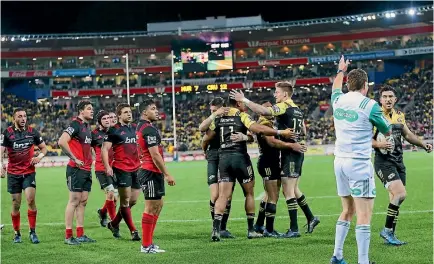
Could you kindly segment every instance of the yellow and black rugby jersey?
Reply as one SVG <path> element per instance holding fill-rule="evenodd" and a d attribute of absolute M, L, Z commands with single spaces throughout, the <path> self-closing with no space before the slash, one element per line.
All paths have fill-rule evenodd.
<path fill-rule="evenodd" d="M 280 150 L 269 146 L 266 140 L 266 136 L 261 134 L 257 136 L 257 138 L 259 149 L 260 154 L 259 159 L 269 160 L 279 162 L 280 156 Z M 268 119 L 262 116 L 261 116 L 258 121 L 259 124 L 273 128 L 273 123 Z"/>
<path fill-rule="evenodd" d="M 383 114 L 391 125 L 392 134 L 394 139 L 395 145 L 393 152 L 389 154 L 383 154 L 377 149 L 375 149 L 376 156 L 378 156 L 389 161 L 400 163 L 403 159 L 402 138 L 403 130 L 406 125 L 404 112 L 399 111 L 394 109 L 393 108 L 389 114 L 386 114 L 383 107 Z M 378 135 L 379 131 L 374 126 L 374 139 L 376 139 Z"/>
<path fill-rule="evenodd" d="M 215 131 L 220 141 L 220 152 L 234 152 L 247 153 L 247 142 L 240 142 L 234 143 L 230 138 L 230 134 L 239 132 L 246 135 L 249 128 L 255 123 L 249 115 L 235 108 L 230 108 L 228 114 L 224 116 L 216 118 L 209 128 L 214 131 Z"/>
<path fill-rule="evenodd" d="M 273 116 L 276 116 L 277 126 L 279 130 L 283 130 L 289 128 L 293 129 L 297 136 L 297 140 L 287 139 L 281 138 L 281 140 L 289 142 L 299 142 L 299 135 L 302 133 L 304 120 L 303 113 L 294 102 L 290 99 L 285 101 L 274 105 L 268 108 L 271 112 Z"/>

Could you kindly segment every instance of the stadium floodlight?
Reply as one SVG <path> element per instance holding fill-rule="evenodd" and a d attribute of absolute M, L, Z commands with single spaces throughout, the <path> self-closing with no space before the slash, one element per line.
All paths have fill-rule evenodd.
<path fill-rule="evenodd" d="M 367 20 L 372 20 L 372 16 L 369 15 L 367 18 L 369 19 Z"/>
<path fill-rule="evenodd" d="M 14 41 L 16 39 L 13 37 L 12 36 L 11 41 Z"/>
<path fill-rule="evenodd" d="M 396 15 L 393 11 L 390 15 L 391 18 L 394 18 Z"/>
<path fill-rule="evenodd" d="M 361 21 L 363 19 L 361 17 L 357 17 L 357 21 Z"/>
<path fill-rule="evenodd" d="M 386 13 L 385 16 L 386 18 L 390 18 L 391 16 L 391 14 L 390 13 Z"/>
<path fill-rule="evenodd" d="M 368 18 L 367 17 L 363 17 L 363 21 L 366 21 Z"/>
<path fill-rule="evenodd" d="M 374 15 L 372 15 L 372 19 L 375 20 L 376 18 L 376 16 Z"/>
<path fill-rule="evenodd" d="M 1 37 L 1 41 L 5 41 L 7 39 L 5 37 Z"/>
<path fill-rule="evenodd" d="M 415 15 L 416 12 L 415 9 L 409 9 L 408 12 L 408 14 L 412 16 Z"/>

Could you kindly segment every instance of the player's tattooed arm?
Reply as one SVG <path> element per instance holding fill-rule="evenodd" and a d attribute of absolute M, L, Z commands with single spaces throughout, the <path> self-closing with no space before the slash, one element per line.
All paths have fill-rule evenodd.
<path fill-rule="evenodd" d="M 419 139 L 415 134 L 413 134 L 407 126 L 408 125 L 404 124 L 402 132 L 402 135 L 405 139 L 407 141 L 411 144 L 419 147 L 424 149 L 425 151 L 430 152 L 432 151 L 432 145 L 430 144 L 424 144 L 424 142 Z"/>

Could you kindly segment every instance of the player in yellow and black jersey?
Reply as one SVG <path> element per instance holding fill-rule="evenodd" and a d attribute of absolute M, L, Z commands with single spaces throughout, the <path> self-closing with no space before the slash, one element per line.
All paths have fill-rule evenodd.
<path fill-rule="evenodd" d="M 211 140 L 215 137 L 219 138 L 220 142 L 219 157 L 219 173 L 218 177 L 219 185 L 219 196 L 215 204 L 215 212 L 213 224 L 213 229 L 211 237 L 213 241 L 220 241 L 220 232 L 222 217 L 228 197 L 233 193 L 233 186 L 236 180 L 240 183 L 243 189 L 246 201 L 246 206 L 245 206 L 248 225 L 248 239 L 262 237 L 262 234 L 256 233 L 254 229 L 255 204 L 254 199 L 254 173 L 250 159 L 247 150 L 247 144 L 245 141 L 241 142 L 234 142 L 232 136 L 236 133 L 241 133 L 246 135 L 248 130 L 256 134 L 261 134 L 273 136 L 279 135 L 285 138 L 294 136 L 293 132 L 289 129 L 283 130 L 278 130 L 255 123 L 248 114 L 244 113 L 245 109 L 244 103 L 229 99 L 228 104 L 230 108 L 227 114 L 214 120 L 204 139 L 204 142 Z"/>
<path fill-rule="evenodd" d="M 278 199 L 279 191 L 281 183 L 280 152 L 284 150 L 291 150 L 302 153 L 306 151 L 306 146 L 298 143 L 291 143 L 282 141 L 272 136 L 258 135 L 257 138 L 260 153 L 257 165 L 258 172 L 262 176 L 265 193 L 265 195 L 261 201 L 258 216 L 255 225 L 255 230 L 262 232 L 265 237 L 279 237 L 283 235 L 274 230 L 274 222 L 276 211 L 276 206 Z M 258 123 L 269 127 L 273 127 L 274 118 L 270 117 L 260 116 Z M 272 107 L 271 103 L 267 101 L 261 105 L 267 107 Z M 264 227 L 264 221 L 266 218 L 266 226 Z"/>
<path fill-rule="evenodd" d="M 288 209 L 290 221 L 290 226 L 285 236 L 288 238 L 299 237 L 297 217 L 297 204 L 301 207 L 307 219 L 307 233 L 312 233 L 314 229 L 320 222 L 318 218 L 313 215 L 306 201 L 305 197 L 298 187 L 299 183 L 299 178 L 302 172 L 302 167 L 304 159 L 304 154 L 290 150 L 282 150 L 280 160 L 282 171 L 282 185 Z M 255 103 L 245 98 L 243 93 L 234 90 L 230 92 L 230 97 L 240 102 L 244 102 L 248 108 L 254 112 L 264 116 L 275 116 L 278 129 L 282 129 L 289 128 L 293 129 L 297 137 L 295 139 L 283 140 L 291 143 L 298 142 L 302 142 L 302 136 L 306 135 L 303 114 L 291 98 L 293 94 L 293 88 L 291 84 L 287 82 L 279 82 L 275 84 L 276 88 L 274 96 L 276 100 L 276 104 L 271 107 L 265 107 Z"/>
<path fill-rule="evenodd" d="M 432 145 L 423 143 L 419 138 L 410 131 L 406 124 L 404 113 L 394 109 L 395 104 L 397 100 L 395 89 L 389 86 L 385 86 L 380 91 L 380 102 L 382 106 L 383 113 L 392 126 L 392 135 L 393 141 L 383 141 L 381 142 L 376 140 L 379 136 L 379 131 L 374 130 L 373 146 L 375 150 L 375 156 L 374 165 L 377 175 L 388 190 L 390 199 L 386 219 L 385 228 L 381 231 L 380 236 L 385 239 L 386 243 L 393 245 L 401 245 L 406 243 L 397 239 L 395 235 L 395 229 L 401 204 L 406 199 L 406 170 L 403 161 L 402 137 L 410 143 L 424 149 L 426 152 L 432 152 Z"/>

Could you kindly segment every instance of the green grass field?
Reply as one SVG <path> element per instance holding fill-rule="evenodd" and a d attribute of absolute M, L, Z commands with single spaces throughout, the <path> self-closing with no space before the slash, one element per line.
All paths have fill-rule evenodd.
<path fill-rule="evenodd" d="M 103 203 L 104 197 L 95 179 L 86 210 L 85 233 L 98 241 L 96 244 L 86 244 L 75 247 L 64 245 L 64 211 L 68 196 L 65 180 L 65 168 L 42 168 L 37 171 L 37 195 L 36 200 L 38 208 L 37 230 L 41 243 L 37 245 L 31 244 L 27 236 L 27 207 L 24 203 L 21 210 L 22 233 L 24 242 L 20 244 L 12 244 L 13 233 L 10 216 L 10 197 L 6 190 L 6 180 L 1 180 L 2 223 L 6 224 L 1 236 L 1 262 L 5 264 L 14 263 L 163 263 L 273 263 L 310 264 L 328 263 L 333 251 L 335 224 L 340 211 L 340 200 L 336 195 L 335 179 L 333 172 L 333 157 L 306 157 L 301 185 L 313 212 L 320 217 L 321 223 L 312 235 L 304 235 L 297 239 L 270 239 L 247 240 L 243 198 L 241 189 L 237 186 L 234 196 L 228 229 L 238 238 L 217 243 L 210 243 L 211 220 L 209 214 L 209 197 L 206 179 L 206 162 L 170 163 L 169 168 L 178 183 L 175 187 L 166 187 L 166 202 L 155 233 L 155 242 L 168 251 L 164 254 L 146 255 L 140 253 L 140 243 L 130 241 L 127 226 L 122 222 L 121 226 L 122 240 L 114 240 L 110 231 L 99 226 L 96 211 Z M 402 207 L 397 230 L 398 237 L 409 244 L 398 248 L 384 245 L 379 233 L 384 224 L 385 214 L 388 203 L 387 192 L 377 179 L 377 194 L 372 225 L 371 258 L 379 263 L 433 263 L 433 174 L 432 167 L 433 155 L 420 152 L 406 154 L 408 197 Z M 357 263 L 357 254 L 353 220 L 346 244 L 345 257 L 349 263 Z M 289 220 L 284 201 L 280 200 L 278 206 L 276 229 L 282 232 L 287 229 Z M 144 203 L 142 196 L 133 211 L 133 217 L 139 230 Z M 256 196 L 260 197 L 262 190 L 260 177 L 257 173 Z M 299 209 L 299 224 L 301 229 L 305 222 L 304 216 Z"/>

